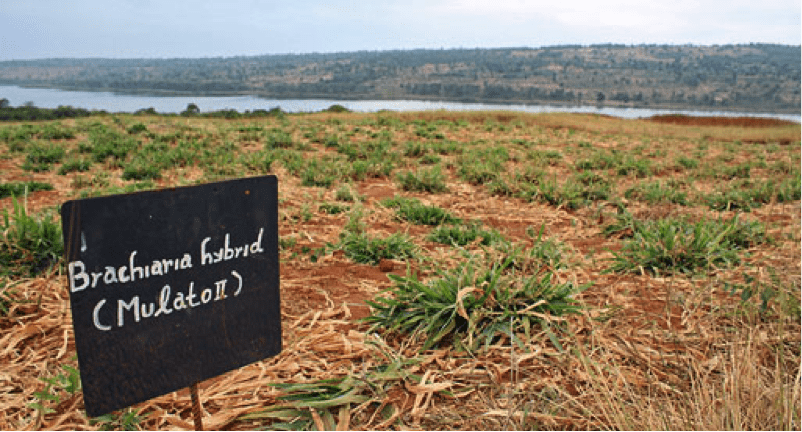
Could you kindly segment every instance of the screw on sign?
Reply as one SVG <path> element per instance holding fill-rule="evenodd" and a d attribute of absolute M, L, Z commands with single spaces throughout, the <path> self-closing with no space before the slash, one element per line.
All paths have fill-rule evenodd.
<path fill-rule="evenodd" d="M 276 176 L 265 176 L 201 185 L 65 202 L 61 210 L 73 324 L 87 415 L 97 416 L 186 387 L 191 387 L 197 429 L 201 427 L 197 382 L 280 353 L 281 341 Z"/>

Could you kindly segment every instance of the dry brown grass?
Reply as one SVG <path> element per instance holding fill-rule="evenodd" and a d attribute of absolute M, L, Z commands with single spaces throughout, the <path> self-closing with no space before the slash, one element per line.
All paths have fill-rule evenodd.
<path fill-rule="evenodd" d="M 311 259 L 309 252 L 336 242 L 351 213 L 329 214 L 318 211 L 317 204 L 336 201 L 336 188 L 305 187 L 278 162 L 272 170 L 279 178 L 281 240 L 293 241 L 281 251 L 283 353 L 199 384 L 206 428 L 240 430 L 276 427 L 266 410 L 279 405 L 282 392 L 271 383 L 314 383 L 326 379 L 373 377 L 372 386 L 361 390 L 370 402 L 341 405 L 330 411 L 307 409 L 310 428 L 328 427 L 355 430 L 425 429 L 434 430 L 527 429 L 758 430 L 800 430 L 800 201 L 772 202 L 739 217 L 764 224 L 773 242 L 750 247 L 737 267 L 705 269 L 694 275 L 617 274 L 605 272 L 613 252 L 622 248 L 622 238 L 604 236 L 601 229 L 616 216 L 613 199 L 576 210 L 489 193 L 485 186 L 466 183 L 455 173 L 459 155 L 442 155 L 448 193 L 406 193 L 393 178 L 370 178 L 348 184 L 363 211 L 367 232 L 374 236 L 406 231 L 423 250 L 421 259 L 394 262 L 392 273 L 404 274 L 407 268 L 426 279 L 437 269 L 453 267 L 464 259 L 456 249 L 424 240 L 429 229 L 398 220 L 379 201 L 397 194 L 414 197 L 499 230 L 509 241 L 531 247 L 533 230 L 565 245 L 567 268 L 557 271 L 555 278 L 593 284 L 576 298 L 587 307 L 582 314 L 568 319 L 567 331 L 560 339 L 564 350 L 556 349 L 545 332 L 536 332 L 519 346 L 502 337 L 486 351 L 470 354 L 445 346 L 419 353 L 420 344 L 405 336 L 369 333 L 360 320 L 370 312 L 364 303 L 392 285 L 379 266 L 356 264 L 337 251 Z M 729 182 L 713 177 L 690 177 L 710 167 L 734 166 L 762 155 L 768 167 L 752 169 L 750 181 L 785 178 L 772 166 L 799 164 L 799 126 L 758 128 L 671 125 L 586 115 L 428 112 L 424 113 L 321 114 L 243 121 L 149 117 L 122 120 L 146 123 L 165 135 L 183 127 L 217 145 L 239 141 L 239 125 L 286 128 L 309 149 L 304 156 L 335 155 L 335 151 L 304 137 L 305 130 L 321 136 L 339 134 L 341 142 L 368 142 L 370 134 L 389 130 L 396 145 L 418 140 L 413 121 L 458 120 L 467 126 L 440 129 L 447 138 L 467 147 L 504 146 L 513 157 L 505 167 L 507 175 L 534 165 L 561 181 L 575 174 L 575 164 L 595 151 L 615 151 L 649 159 L 655 169 L 646 179 L 601 172 L 614 180 L 613 197 L 621 197 L 627 188 L 644 181 L 676 181 L 689 194 L 707 193 Z M 84 416 L 82 394 L 55 389 L 59 401 L 45 401 L 54 412 L 41 415 L 32 405 L 46 386 L 42 380 L 64 373 L 63 365 L 77 367 L 65 277 L 58 272 L 27 279 L 0 279 L 2 293 L 14 299 L 10 313 L 0 319 L 0 429 L 47 430 L 96 429 L 115 425 L 93 424 Z M 87 174 L 28 173 L 19 168 L 25 155 L 9 152 L 0 144 L 0 180 L 52 180 L 57 190 L 28 196 L 30 211 L 55 205 L 82 192 L 72 180 L 79 175 L 109 174 L 112 185 L 122 184 L 119 170 L 97 165 Z M 192 429 L 190 398 L 185 389 L 135 405 L 131 411 L 147 416 L 132 426 L 147 429 Z M 713 211 L 698 200 L 687 206 L 626 201 L 627 210 L 642 219 L 681 215 L 692 219 L 730 217 L 736 213 Z M 166 171 L 156 187 L 169 187 L 207 178 L 206 167 L 188 166 Z M 746 302 L 726 289 L 734 284 L 770 288 L 775 294 L 762 310 L 758 293 Z M 375 370 L 394 364 L 404 365 L 402 378 L 378 379 Z M 682 170 L 673 164 L 681 156 L 698 158 L 700 168 Z M 550 164 L 528 157 L 530 151 L 560 153 Z M 385 115 L 401 124 L 397 127 L 381 126 L 372 121 Z M 418 166 L 412 158 L 402 158 L 398 170 Z M 252 152 L 261 144 L 248 141 L 239 152 Z M 10 198 L 0 200 L 0 209 L 10 208 Z M 468 245 L 468 252 L 481 253 L 478 245 Z M 64 145 L 73 149 L 84 136 Z"/>

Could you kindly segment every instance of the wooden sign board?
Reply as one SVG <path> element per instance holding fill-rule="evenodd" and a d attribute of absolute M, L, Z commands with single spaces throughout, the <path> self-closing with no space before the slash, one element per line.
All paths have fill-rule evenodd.
<path fill-rule="evenodd" d="M 61 209 L 73 325 L 87 414 L 94 417 L 173 391 L 279 353 L 281 344 L 277 208 L 277 180 L 274 175 L 201 185 L 65 202 Z"/>

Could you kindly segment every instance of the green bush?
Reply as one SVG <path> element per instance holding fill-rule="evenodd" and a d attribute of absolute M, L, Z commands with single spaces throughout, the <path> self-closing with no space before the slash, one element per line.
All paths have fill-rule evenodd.
<path fill-rule="evenodd" d="M 140 123 L 136 123 L 127 129 L 127 133 L 130 135 L 134 135 L 143 133 L 147 135 L 149 134 L 149 132 L 147 128 L 144 124 Z"/>

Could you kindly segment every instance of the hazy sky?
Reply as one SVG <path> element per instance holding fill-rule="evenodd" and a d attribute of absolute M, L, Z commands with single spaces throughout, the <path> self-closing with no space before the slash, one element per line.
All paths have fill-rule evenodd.
<path fill-rule="evenodd" d="M 149 58 L 237 56 L 244 55 L 425 48 L 538 47 L 559 44 L 640 43 L 704 45 L 757 42 L 799 45 L 802 33 L 800 18 L 802 6 L 798 0 L 555 0 L 548 1 L 500 0 L 333 0 L 284 0 L 280 1 L 246 0 L 0 0 L 0 60 L 69 57 Z"/>

